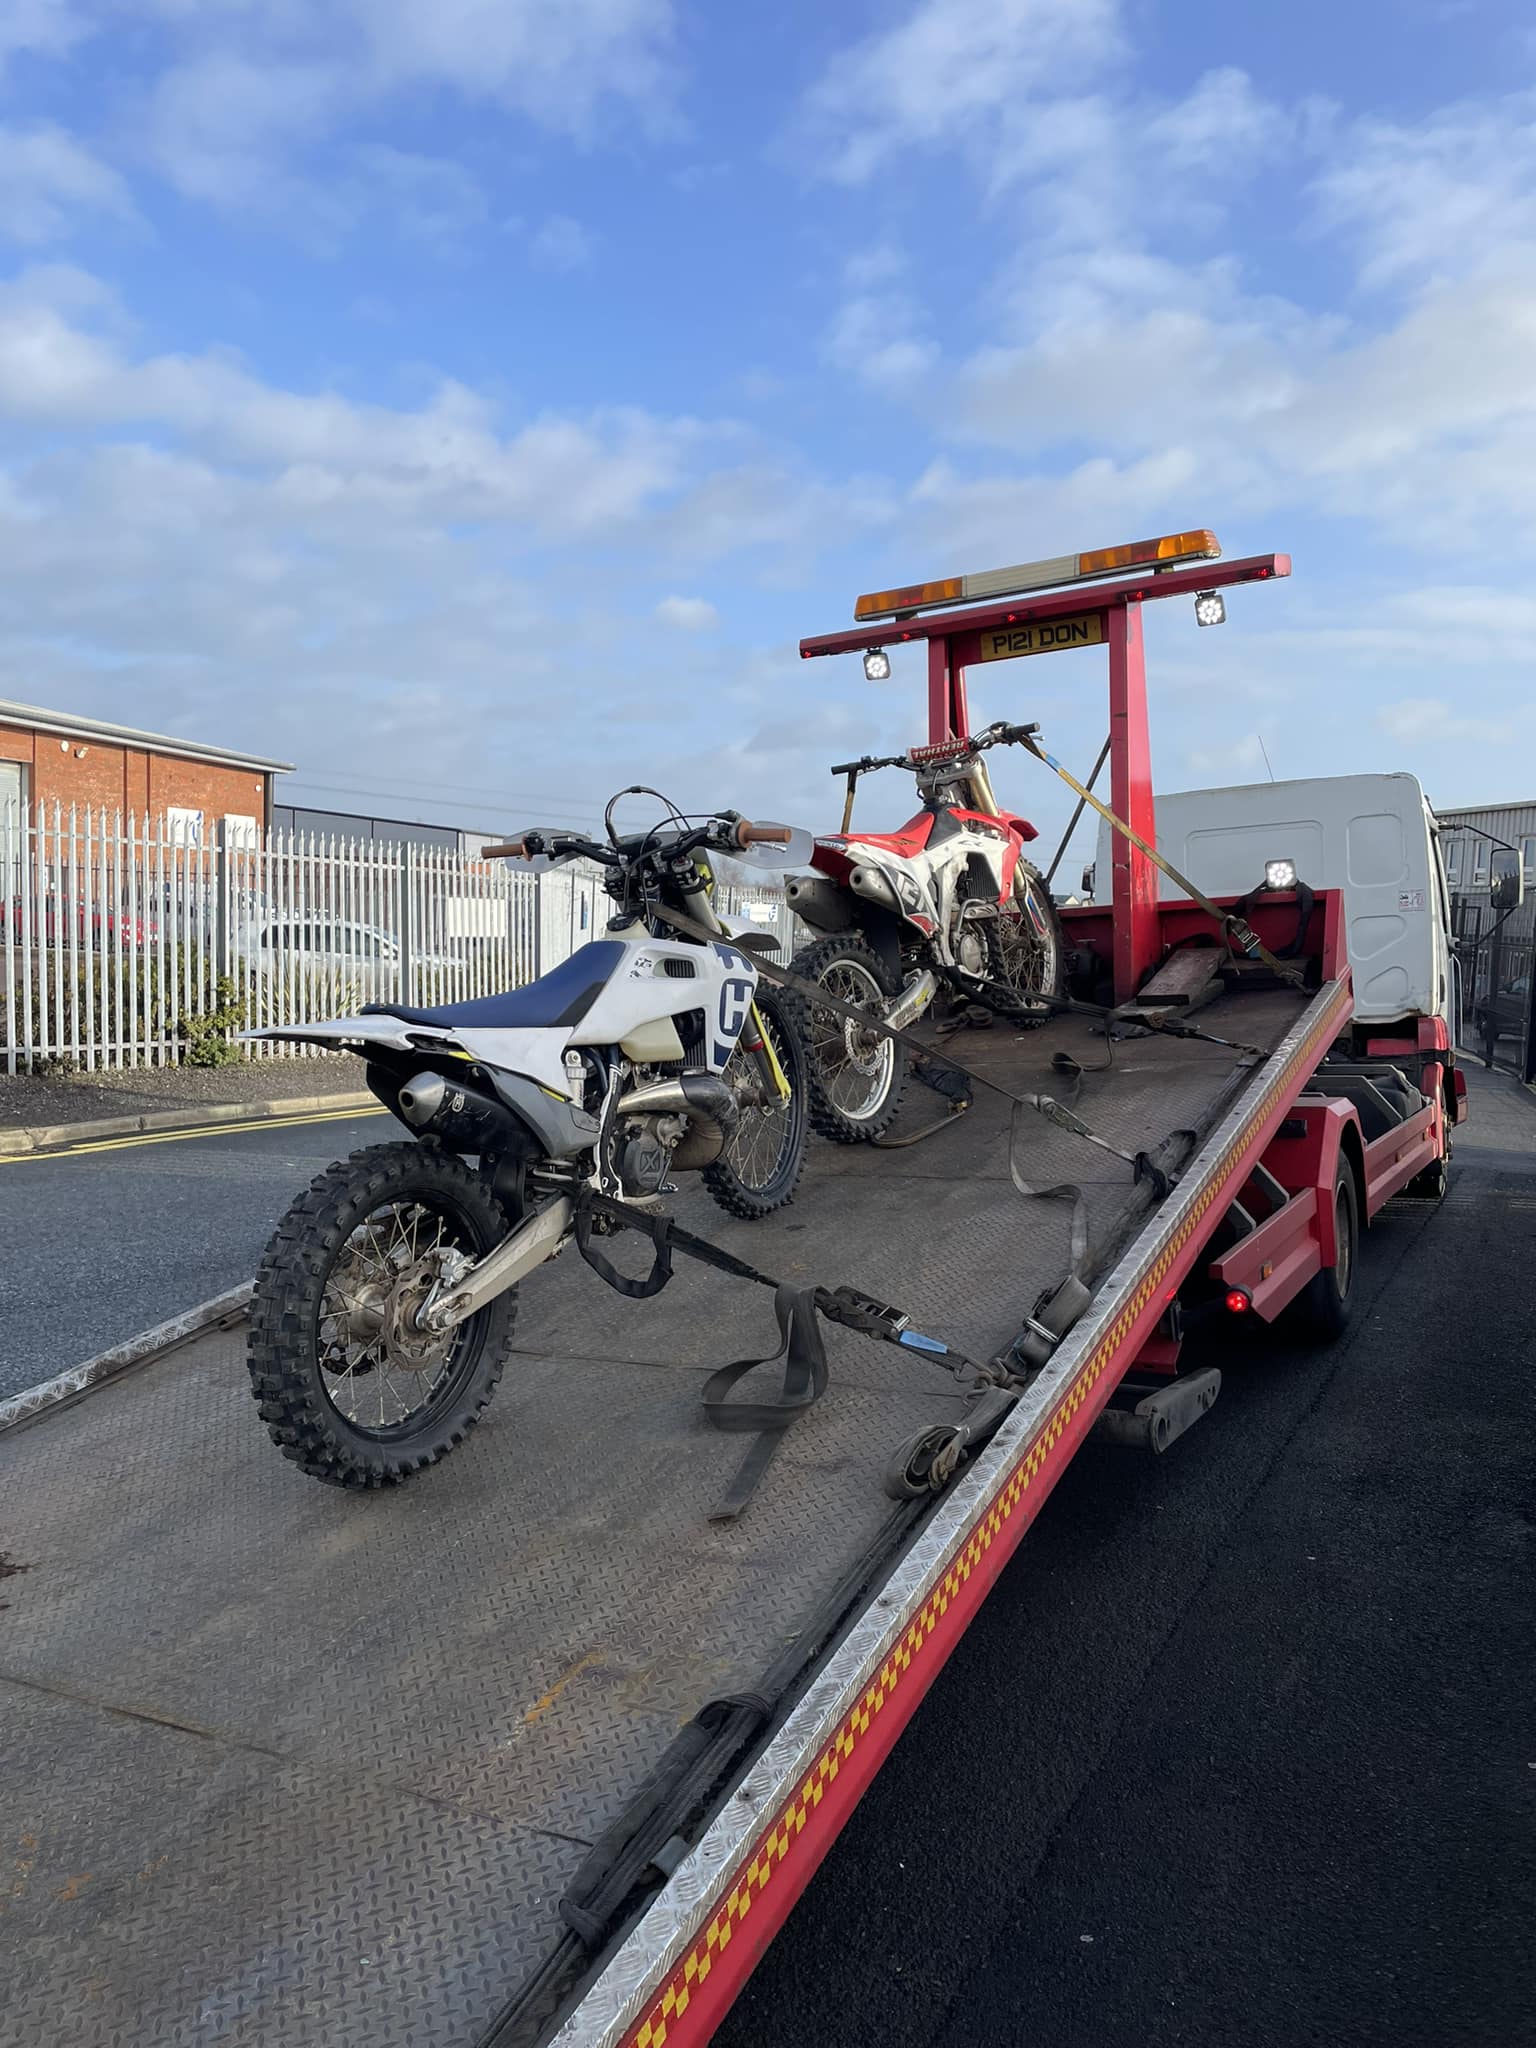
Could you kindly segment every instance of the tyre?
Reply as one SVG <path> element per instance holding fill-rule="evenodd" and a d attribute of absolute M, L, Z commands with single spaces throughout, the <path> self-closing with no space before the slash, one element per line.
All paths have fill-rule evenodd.
<path fill-rule="evenodd" d="M 811 1125 L 820 1135 L 842 1144 L 873 1142 L 889 1128 L 898 1113 L 906 1070 L 905 1048 L 892 1040 L 864 1030 L 837 1011 L 818 1008 L 811 996 L 796 997 L 795 1012 L 805 1047 Z M 791 962 L 791 971 L 804 980 L 819 984 L 840 1001 L 882 1017 L 901 988 L 899 978 L 862 937 L 851 933 L 828 936 L 803 949 Z"/>
<path fill-rule="evenodd" d="M 743 1108 L 738 1126 L 718 1161 L 703 1170 L 702 1179 L 713 1198 L 725 1211 L 748 1220 L 760 1219 L 787 1204 L 793 1197 L 803 1169 L 808 1123 L 808 1097 L 803 1050 L 782 1000 L 759 984 L 753 1003 L 789 1087 L 788 1101 Z M 754 1053 L 739 1044 L 725 1070 L 725 1079 L 761 1078 Z"/>
<path fill-rule="evenodd" d="M 993 931 L 993 975 L 1024 1002 L 1041 995 L 1058 996 L 1064 992 L 1065 939 L 1055 904 L 1039 870 L 1022 858 L 1017 863 L 1013 895 L 1002 908 Z M 1013 1019 L 1023 1028 L 1034 1028 L 1046 1022 L 1053 1013 L 1043 1005 Z"/>
<path fill-rule="evenodd" d="M 1359 1243 L 1359 1207 L 1355 1180 L 1348 1163 L 1340 1160 L 1334 1191 L 1337 1255 L 1335 1266 L 1321 1270 L 1296 1299 L 1297 1318 L 1315 1337 L 1328 1342 L 1342 1334 L 1349 1320 Z"/>
<path fill-rule="evenodd" d="M 456 1156 L 408 1141 L 363 1149 L 320 1175 L 280 1222 L 262 1258 L 255 1285 L 248 1348 L 253 1393 L 270 1435 L 284 1455 L 312 1476 L 343 1487 L 364 1488 L 397 1483 L 456 1448 L 490 1399 L 507 1359 L 515 1318 L 514 1291 L 501 1295 L 445 1336 L 430 1338 L 416 1329 L 412 1317 L 435 1275 L 438 1249 L 453 1248 L 478 1259 L 506 1237 L 509 1219 L 483 1182 Z"/>
<path fill-rule="evenodd" d="M 1447 1154 L 1442 1154 L 1431 1166 L 1425 1169 L 1406 1185 L 1402 1192 L 1407 1197 L 1436 1202 L 1443 1200 L 1449 1188 L 1449 1163 Z"/>

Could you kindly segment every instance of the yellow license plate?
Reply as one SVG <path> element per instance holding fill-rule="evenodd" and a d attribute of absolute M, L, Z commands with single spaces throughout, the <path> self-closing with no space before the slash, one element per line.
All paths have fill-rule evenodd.
<path fill-rule="evenodd" d="M 981 659 L 986 661 L 1058 651 L 1068 648 L 1103 644 L 1103 613 L 1091 612 L 1067 618 L 1038 622 L 981 633 Z"/>

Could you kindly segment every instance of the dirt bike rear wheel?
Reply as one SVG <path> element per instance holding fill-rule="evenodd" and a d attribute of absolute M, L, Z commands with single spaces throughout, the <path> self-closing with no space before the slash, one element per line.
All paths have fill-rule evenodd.
<path fill-rule="evenodd" d="M 1065 984 L 1065 938 L 1055 904 L 1039 870 L 1022 857 L 1017 862 L 1014 889 L 992 929 L 993 975 L 1025 1003 L 1038 995 L 1062 995 Z M 1048 1021 L 1053 1012 L 1043 1004 L 1012 1019 L 1022 1028 L 1036 1028 Z"/>
<path fill-rule="evenodd" d="M 458 1446 L 491 1397 L 511 1348 L 516 1293 L 499 1296 L 444 1337 L 434 1339 L 416 1328 L 412 1315 L 431 1282 L 436 1251 L 451 1247 L 478 1259 L 506 1237 L 509 1219 L 484 1183 L 455 1155 L 410 1142 L 372 1146 L 327 1169 L 291 1207 L 267 1246 L 256 1280 L 248 1345 L 252 1391 L 272 1439 L 284 1455 L 313 1477 L 354 1489 L 396 1484 Z"/>
<path fill-rule="evenodd" d="M 797 1015 L 805 1047 L 811 1124 L 820 1135 L 840 1144 L 872 1143 L 888 1130 L 899 1110 L 906 1069 L 906 1050 L 894 1041 L 863 1030 L 839 1012 L 818 1008 L 811 997 L 796 997 Z M 803 949 L 791 962 L 791 971 L 802 979 L 820 984 L 835 998 L 882 1018 L 900 989 L 900 981 L 863 937 L 851 932 L 830 935 Z"/>

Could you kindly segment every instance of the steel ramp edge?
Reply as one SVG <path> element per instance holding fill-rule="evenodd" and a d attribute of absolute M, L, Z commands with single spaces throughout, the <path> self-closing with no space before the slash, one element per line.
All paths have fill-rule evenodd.
<path fill-rule="evenodd" d="M 0 1400 L 0 1434 L 47 1410 L 76 1399 L 135 1367 L 150 1364 L 210 1331 L 233 1326 L 249 1314 L 251 1284 L 246 1281 L 72 1367 L 62 1373 Z"/>
<path fill-rule="evenodd" d="M 706 2041 L 800 1893 L 1113 1390 L 1167 1291 L 1198 1254 L 1201 1221 L 1246 1175 L 1353 1007 L 1348 979 L 1326 981 L 1201 1146 L 1170 1199 L 1155 1212 L 1096 1290 L 1095 1301 L 976 1464 L 957 1481 L 716 1817 L 550 2039 L 550 2048 L 672 2048 Z"/>

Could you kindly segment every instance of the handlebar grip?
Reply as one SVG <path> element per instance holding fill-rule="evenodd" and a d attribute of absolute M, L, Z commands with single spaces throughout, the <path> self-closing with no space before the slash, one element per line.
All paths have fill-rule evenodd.
<path fill-rule="evenodd" d="M 837 776 L 846 775 L 864 769 L 868 764 L 867 760 L 861 760 L 832 765 L 829 772 Z"/>
<path fill-rule="evenodd" d="M 735 832 L 736 844 L 741 847 L 756 843 L 769 843 L 788 844 L 792 838 L 792 828 L 784 825 L 756 825 L 744 819 L 737 824 Z"/>
<path fill-rule="evenodd" d="M 521 836 L 515 839 L 500 843 L 488 845 L 482 851 L 481 858 L 532 858 L 533 854 L 528 845 L 526 837 Z"/>

